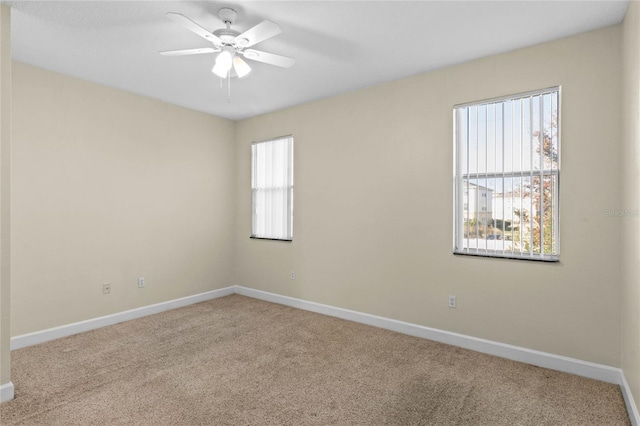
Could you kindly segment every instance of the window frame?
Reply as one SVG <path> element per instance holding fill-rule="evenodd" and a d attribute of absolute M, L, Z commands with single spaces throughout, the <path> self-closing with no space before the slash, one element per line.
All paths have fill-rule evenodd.
<path fill-rule="evenodd" d="M 454 196 L 453 205 L 453 254 L 457 255 L 485 257 L 548 262 L 559 262 L 560 255 L 561 179 L 561 119 L 562 89 L 560 85 L 535 90 L 454 105 L 453 110 L 453 143 L 454 147 L 453 164 L 453 192 Z M 458 111 L 463 108 L 486 106 L 493 104 L 503 104 L 509 101 L 515 102 L 524 99 L 540 96 L 540 111 L 542 111 L 543 95 L 556 94 L 556 109 L 555 113 L 556 125 L 555 141 L 557 146 L 556 163 L 555 169 L 552 162 L 550 173 L 545 167 L 541 170 L 536 170 L 532 167 L 526 170 L 506 172 L 503 167 L 502 172 L 476 172 L 476 182 L 483 174 L 486 180 L 489 175 L 504 176 L 520 174 L 521 180 L 524 172 L 528 173 L 532 178 L 540 176 L 540 181 L 544 183 L 544 177 L 549 175 L 553 194 L 551 198 L 551 214 L 553 219 L 552 248 L 555 247 L 555 253 L 545 254 L 542 247 L 543 241 L 543 229 L 540 234 L 540 253 L 533 252 L 533 246 L 527 252 L 521 251 L 492 249 L 476 247 L 472 248 L 464 246 L 464 230 L 466 221 L 470 219 L 463 208 L 464 199 L 470 196 L 468 187 L 464 185 L 465 178 L 468 182 L 473 173 L 467 171 L 466 176 L 462 172 L 462 158 L 458 158 L 461 152 L 460 129 L 458 121 Z M 541 127 L 539 131 L 543 130 L 544 117 L 539 117 Z M 533 122 L 529 121 L 529 132 L 533 130 Z M 529 232 L 529 237 L 533 238 L 533 228 Z M 520 139 L 521 147 L 525 145 L 522 138 Z M 524 127 L 524 122 L 520 122 L 520 127 Z M 552 121 L 554 112 L 551 107 Z M 505 216 L 501 220 L 504 226 Z M 469 138 L 466 142 L 468 151 Z M 531 141 L 535 138 L 530 134 Z M 533 164 L 532 157 L 529 166 Z M 512 116 L 512 129 L 514 124 Z M 501 120 L 506 120 L 503 115 Z M 530 147 L 532 153 L 534 147 Z"/>
<path fill-rule="evenodd" d="M 287 242 L 293 242 L 293 236 L 294 184 L 294 138 L 292 134 L 288 134 L 264 140 L 251 142 L 251 170 L 250 174 L 251 196 L 251 232 L 250 239 Z M 254 148 L 256 145 L 278 141 L 290 139 L 290 149 L 288 153 L 290 173 L 289 174 L 290 179 L 286 187 L 289 194 L 287 198 L 288 202 L 288 206 L 287 210 L 288 216 L 288 228 L 289 237 L 278 238 L 271 236 L 263 236 L 256 234 L 256 218 L 257 214 L 256 203 L 256 192 L 258 188 L 254 188 L 254 174 L 256 170 L 256 158 L 254 154 Z"/>

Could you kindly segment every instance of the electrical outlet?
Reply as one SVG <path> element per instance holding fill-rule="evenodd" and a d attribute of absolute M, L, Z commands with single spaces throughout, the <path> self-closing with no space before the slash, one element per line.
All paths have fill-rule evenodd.
<path fill-rule="evenodd" d="M 104 284 L 103 285 L 103 294 L 110 294 L 111 290 L 111 285 L 110 283 L 106 283 Z"/>
<path fill-rule="evenodd" d="M 290 275 L 290 279 L 293 280 L 295 280 L 296 279 L 296 275 L 295 271 L 291 271 Z"/>
<path fill-rule="evenodd" d="M 449 308 L 456 308 L 457 306 L 457 299 L 455 295 L 449 295 L 448 304 Z"/>
<path fill-rule="evenodd" d="M 138 288 L 142 288 L 145 287 L 145 278 L 143 277 L 139 277 L 138 280 Z"/>

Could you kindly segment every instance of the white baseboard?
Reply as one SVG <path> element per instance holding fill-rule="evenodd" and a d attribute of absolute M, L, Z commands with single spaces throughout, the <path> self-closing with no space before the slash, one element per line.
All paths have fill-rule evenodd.
<path fill-rule="evenodd" d="M 239 286 L 231 286 L 220 289 L 105 316 L 23 335 L 11 338 L 11 350 L 18 349 L 114 324 L 181 307 L 234 294 L 237 294 L 356 322 L 409 335 L 439 342 L 479 352 L 610 383 L 620 385 L 632 426 L 640 426 L 640 417 L 626 379 L 621 369 L 544 352 L 460 334 L 355 311 Z M 0 402 L 13 399 L 15 386 L 10 382 L 0 387 Z"/>
<path fill-rule="evenodd" d="M 0 385 L 0 403 L 8 401 L 14 399 L 14 386 L 12 382 L 9 382 L 2 385 Z"/>
<path fill-rule="evenodd" d="M 632 424 L 632 426 L 640 426 L 640 414 L 633 398 L 631 391 L 624 374 L 621 374 L 621 389 L 627 409 L 628 414 Z"/>
<path fill-rule="evenodd" d="M 197 303 L 230 295 L 235 293 L 235 286 L 231 286 L 224 288 L 210 291 L 169 301 L 91 319 L 18 336 L 11 337 L 11 350 L 19 349 L 41 343 L 111 325 L 130 320 Z"/>
<path fill-rule="evenodd" d="M 360 312 L 276 294 L 240 286 L 231 286 L 220 289 L 109 315 L 18 336 L 11 337 L 11 350 L 18 349 L 91 330 L 181 307 L 233 294 L 237 294 L 365 324 L 480 352 L 530 364 L 607 382 L 623 385 L 621 369 L 562 356 L 446 331 Z"/>
<path fill-rule="evenodd" d="M 493 355 L 538 366 L 620 385 L 622 373 L 621 369 L 553 354 L 483 339 L 373 315 L 275 294 L 236 285 L 236 293 L 242 295 L 352 321 L 431 340 L 487 354 Z"/>
<path fill-rule="evenodd" d="M 365 324 L 409 335 L 439 342 L 475 351 L 550 369 L 619 385 L 622 392 L 629 417 L 633 426 L 640 426 L 640 416 L 622 369 L 511 345 L 419 325 L 308 301 L 240 286 L 236 286 L 234 291 L 238 294 L 262 300 Z"/>

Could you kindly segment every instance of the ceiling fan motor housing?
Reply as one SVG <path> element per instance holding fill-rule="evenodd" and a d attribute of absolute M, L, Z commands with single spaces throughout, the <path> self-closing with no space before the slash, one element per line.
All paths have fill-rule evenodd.
<path fill-rule="evenodd" d="M 240 34 L 239 32 L 231 29 L 218 29 L 212 33 L 217 36 L 225 45 L 234 45 L 236 42 L 236 36 Z"/>

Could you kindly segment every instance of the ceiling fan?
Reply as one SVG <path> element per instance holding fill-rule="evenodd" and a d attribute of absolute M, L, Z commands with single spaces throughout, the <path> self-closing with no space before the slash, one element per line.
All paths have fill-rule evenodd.
<path fill-rule="evenodd" d="M 286 68 L 292 67 L 296 59 L 249 48 L 254 45 L 280 34 L 282 30 L 278 24 L 269 20 L 265 20 L 246 31 L 242 33 L 231 28 L 237 17 L 236 11 L 230 8 L 221 8 L 218 15 L 227 27 L 210 32 L 182 14 L 171 12 L 165 14 L 168 18 L 180 24 L 189 30 L 212 43 L 213 47 L 196 48 L 158 52 L 166 56 L 177 56 L 221 52 L 217 55 L 212 72 L 222 79 L 235 76 L 242 78 L 250 72 L 251 68 L 242 58 Z"/>

